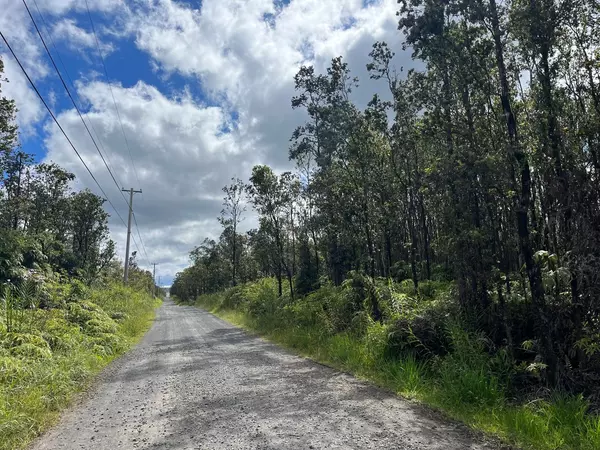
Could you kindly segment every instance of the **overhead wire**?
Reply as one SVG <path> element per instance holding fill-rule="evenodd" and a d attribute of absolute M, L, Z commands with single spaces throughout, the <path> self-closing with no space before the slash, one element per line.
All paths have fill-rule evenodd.
<path fill-rule="evenodd" d="M 141 191 L 141 185 L 136 168 L 129 143 L 123 124 L 119 110 L 110 81 L 110 79 L 102 52 L 91 12 L 89 6 L 88 0 L 85 0 L 86 8 L 91 27 L 99 57 L 103 68 L 107 83 L 112 99 L 123 136 L 130 158 L 133 170 L 138 186 Z M 138 235 L 143 248 L 148 264 L 149 260 L 137 221 L 134 213 L 134 220 Z"/>
<path fill-rule="evenodd" d="M 69 89 L 62 75 L 59 70 L 53 57 L 49 50 L 47 45 L 33 16 L 27 4 L 26 0 L 22 0 L 37 33 L 56 72 L 60 79 L 62 84 L 77 112 L 83 124 L 95 147 L 116 186 L 124 200 L 127 202 L 125 197 L 122 192 L 120 187 L 114 175 L 91 132 L 87 124 L 84 119 L 82 114 Z"/>
<path fill-rule="evenodd" d="M 82 113 L 66 83 L 47 45 L 26 1 L 22 1 L 51 62 L 64 88 L 67 93 L 96 149 L 116 186 L 125 202 L 130 207 L 109 164 L 106 160 L 96 141 L 96 138 L 106 153 L 107 153 L 91 120 L 90 124 L 96 136 L 95 140 L 85 120 Z M 124 220 L 100 184 L 87 165 L 47 104 L 39 91 L 29 76 L 10 45 L 3 34 L 2 38 L 13 55 L 32 86 L 61 131 L 113 209 L 123 224 L 127 226 Z M 124 129 L 114 94 L 109 82 L 107 83 L 109 87 L 117 115 L 130 157 L 138 185 L 140 185 L 139 180 L 128 141 Z M 58 51 L 49 30 L 45 20 L 40 10 L 36 0 L 34 0 L 37 11 L 41 18 L 52 45 L 73 88 L 74 84 Z M 89 6 L 86 0 L 86 5 L 99 54 L 108 81 L 108 74 L 99 44 Z M 142 238 L 137 219 L 134 213 L 134 218 L 137 231 L 144 253 L 147 263 L 150 264 L 147 252 Z M 140 250 L 136 240 L 135 236 L 131 236 L 138 251 Z M 76 89 L 74 94 L 77 96 Z"/>
<path fill-rule="evenodd" d="M 42 21 L 43 26 L 50 41 L 52 47 L 68 80 L 70 85 L 73 89 L 73 93 L 82 108 L 83 102 L 79 96 L 73 80 L 70 75 L 68 70 L 56 45 L 43 14 L 40 9 L 37 0 L 33 0 L 37 12 Z M 88 116 L 88 122 L 100 146 L 106 157 L 109 167 L 112 166 L 109 155 L 104 146 L 99 134 L 95 128 L 92 119 L 91 121 Z M 115 175 L 119 184 L 121 184 L 117 175 Z M 88 114 L 84 111 L 83 113 L 84 117 Z"/>
<path fill-rule="evenodd" d="M 142 246 L 147 262 L 150 263 L 150 260 L 147 253 L 145 245 L 141 236 L 140 229 L 138 225 L 137 220 L 135 213 L 136 212 L 133 212 L 133 216 L 135 224 L 140 241 L 142 245 Z"/>
<path fill-rule="evenodd" d="M 94 23 L 89 6 L 88 0 L 85 0 L 86 7 L 91 26 L 99 56 L 103 67 L 109 89 L 113 102 L 122 133 L 126 144 L 132 165 L 133 170 L 138 184 L 138 188 L 141 188 L 141 186 L 135 165 L 132 155 L 131 148 L 128 141 L 120 114 L 110 81 L 107 68 L 104 59 L 97 35 Z"/>
<path fill-rule="evenodd" d="M 129 209 L 130 206 L 122 191 L 116 178 L 101 151 L 84 119 L 80 109 L 74 99 L 52 55 L 28 6 L 26 0 L 22 0 L 37 33 L 56 72 L 60 79 L 64 89 L 67 93 L 96 149 L 109 173 L 119 192 Z M 53 45 L 62 63 L 62 61 L 47 27 L 36 0 L 34 2 Z M 115 207 L 109 199 L 105 191 L 101 188 L 102 192 L 113 208 L 125 226 L 127 226 Z M 140 249 L 134 237 L 134 244 L 139 252 Z M 144 250 L 148 264 L 149 260 L 144 245 Z M 141 235 L 138 227 L 138 232 L 141 241 Z M 63 67 L 67 73 L 66 68 L 63 61 Z M 94 129 L 97 137 L 98 133 Z M 69 76 L 72 86 L 73 83 Z M 102 147 L 100 139 L 98 139 Z"/>
<path fill-rule="evenodd" d="M 127 226 L 125 222 L 99 182 L 90 169 L 73 143 L 48 105 L 46 101 L 24 67 L 17 55 L 2 32 L 0 30 L 0 36 L 14 58 L 33 89 L 54 121 L 81 162 L 108 202 L 124 225 Z"/>

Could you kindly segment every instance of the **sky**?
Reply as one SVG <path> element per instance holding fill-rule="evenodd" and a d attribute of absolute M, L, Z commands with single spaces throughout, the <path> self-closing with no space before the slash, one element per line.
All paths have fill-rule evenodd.
<path fill-rule="evenodd" d="M 139 230 L 133 229 L 139 266 L 151 270 L 150 262 L 157 262 L 156 272 L 163 285 L 169 285 L 177 272 L 189 265 L 189 252 L 206 237 L 216 239 L 221 231 L 216 219 L 222 207 L 222 187 L 235 177 L 247 180 L 254 164 L 267 164 L 279 171 L 293 169 L 293 164 L 287 159 L 292 131 L 305 120 L 305 112 L 291 109 L 291 98 L 295 95 L 293 77 L 302 65 L 313 65 L 317 72 L 325 72 L 332 58 L 342 55 L 361 84 L 353 93 L 353 100 L 363 108 L 375 92 L 385 96 L 385 85 L 369 78 L 366 68 L 373 43 L 385 40 L 395 53 L 394 66 L 411 67 L 410 55 L 402 49 L 402 35 L 397 29 L 397 0 L 86 0 L 75 0 L 25 0 L 82 115 L 117 182 L 113 181 L 46 53 L 22 0 L 0 0 L 0 29 L 116 210 L 106 203 L 111 234 L 121 260 L 125 253 L 126 229 L 119 215 L 127 222 L 127 204 L 118 187 L 142 189 L 143 193 L 134 195 L 134 208 Z M 2 83 L 2 94 L 17 101 L 21 145 L 39 161 L 55 162 L 78 176 L 74 189 L 86 188 L 103 195 L 30 86 L 2 41 L 0 51 L 9 83 Z M 257 222 L 250 211 L 243 225 L 248 228 Z"/>

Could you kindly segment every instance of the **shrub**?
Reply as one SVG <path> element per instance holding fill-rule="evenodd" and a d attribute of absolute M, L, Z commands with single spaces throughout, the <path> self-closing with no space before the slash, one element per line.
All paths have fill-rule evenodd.
<path fill-rule="evenodd" d="M 113 313 L 110 316 L 114 321 L 121 322 L 129 318 L 129 317 L 126 313 L 118 311 Z"/>
<path fill-rule="evenodd" d="M 9 349 L 11 355 L 20 358 L 43 359 L 47 359 L 52 357 L 52 353 L 48 342 L 38 335 L 23 333 L 7 333 L 2 340 L 2 346 L 7 349 Z"/>
<path fill-rule="evenodd" d="M 28 376 L 30 372 L 29 367 L 16 357 L 6 355 L 4 356 L 0 356 L 0 383 L 5 384 L 11 384 Z"/>
<path fill-rule="evenodd" d="M 247 300 L 244 303 L 244 307 L 250 316 L 257 318 L 262 318 L 266 316 L 273 316 L 277 308 L 282 302 L 277 293 L 276 288 L 271 279 L 263 279 L 256 283 L 251 284 L 244 289 L 244 298 Z"/>
<path fill-rule="evenodd" d="M 439 368 L 440 379 L 444 400 L 453 405 L 464 405 L 477 408 L 485 406 L 491 406 L 501 403 L 504 399 L 504 387 L 497 376 L 491 370 L 491 359 L 485 351 L 485 340 L 483 336 L 469 333 L 457 325 L 453 325 L 448 329 L 452 345 L 452 351 L 441 362 Z"/>
<path fill-rule="evenodd" d="M 21 358 L 36 359 L 48 359 L 52 357 L 52 354 L 49 348 L 40 347 L 30 343 L 26 343 L 10 348 L 11 355 Z"/>
<path fill-rule="evenodd" d="M 220 302 L 220 307 L 227 309 L 237 309 L 240 305 L 246 301 L 244 294 L 244 290 L 242 286 L 238 286 L 232 288 L 225 291 L 222 297 L 222 302 Z"/>
<path fill-rule="evenodd" d="M 98 354 L 105 355 L 112 355 L 117 354 L 123 351 L 126 347 L 125 343 L 122 338 L 117 335 L 109 333 L 99 333 L 90 340 L 92 344 L 94 349 L 94 353 L 100 350 Z M 98 349 L 99 346 L 102 349 Z"/>
<path fill-rule="evenodd" d="M 101 334 L 113 334 L 117 332 L 117 325 L 112 319 L 104 320 L 96 319 L 92 319 L 85 323 L 85 332 L 90 335 L 95 336 Z"/>
<path fill-rule="evenodd" d="M 450 340 L 446 332 L 444 320 L 435 311 L 429 310 L 420 315 L 416 316 L 412 319 L 406 318 L 402 318 L 397 320 L 390 326 L 386 351 L 386 356 L 393 359 L 409 354 L 413 354 L 420 359 L 427 359 L 438 356 L 443 356 L 448 353 L 450 346 Z"/>
<path fill-rule="evenodd" d="M 81 388 L 87 379 L 122 352 L 147 329 L 156 302 L 151 296 L 117 284 L 95 289 L 72 283 L 67 285 L 54 285 L 53 301 L 48 300 L 46 306 L 59 306 L 53 309 L 18 309 L 19 325 L 17 329 L 28 332 L 8 332 L 3 324 L 4 315 L 0 316 L 0 449 L 22 448 L 49 424 L 56 411 L 66 406 L 73 392 Z M 118 325 L 112 317 L 119 320 Z"/>
<path fill-rule="evenodd" d="M 365 335 L 374 322 L 370 315 L 365 311 L 361 311 L 356 313 L 352 319 L 349 329 L 352 334 L 359 337 Z"/>
<path fill-rule="evenodd" d="M 45 323 L 45 327 L 41 334 L 44 339 L 49 345 L 52 350 L 69 351 L 78 345 L 78 341 L 82 338 L 80 330 L 80 327 L 68 321 L 61 317 L 52 317 Z"/>

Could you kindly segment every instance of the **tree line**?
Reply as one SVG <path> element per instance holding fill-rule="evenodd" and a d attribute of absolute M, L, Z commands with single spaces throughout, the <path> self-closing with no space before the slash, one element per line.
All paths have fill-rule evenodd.
<path fill-rule="evenodd" d="M 103 207 L 106 200 L 87 189 L 75 192 L 70 188 L 76 176 L 54 163 L 35 162 L 34 155 L 24 152 L 20 144 L 19 131 L 16 122 L 17 105 L 14 101 L 1 95 L 1 83 L 9 82 L 3 75 L 3 63 L 0 58 L 0 286 L 18 285 L 33 272 L 38 272 L 41 276 L 56 273 L 71 278 L 77 278 L 89 284 L 97 280 L 101 274 L 108 274 L 115 279 L 120 279 L 121 265 L 115 258 L 115 245 L 109 235 L 108 221 L 109 215 Z M 150 291 L 154 285 L 150 272 L 138 270 L 134 255 L 132 259 L 134 278 Z"/>
<path fill-rule="evenodd" d="M 309 120 L 292 133 L 289 155 L 297 170 L 280 174 L 265 166 L 255 166 L 248 184 L 237 180 L 227 187 L 221 224 L 225 226 L 218 242 L 207 240 L 191 253 L 192 266 L 178 274 L 171 292 L 187 298 L 264 276 L 277 277 L 281 296 L 287 288 L 291 299 L 317 289 L 325 277 L 339 285 L 352 270 L 374 277 L 412 280 L 416 292 L 423 280 L 453 280 L 456 288 L 455 300 L 467 321 L 515 355 L 521 351 L 525 336 L 531 336 L 548 384 L 557 385 L 568 381 L 574 372 L 591 369 L 600 349 L 600 158 L 600 8 L 597 2 L 585 0 L 498 1 L 494 0 L 399 1 L 399 29 L 423 70 L 398 71 L 393 64 L 394 51 L 384 42 L 374 43 L 367 71 L 390 90 L 387 99 L 375 95 L 364 110 L 353 104 L 351 93 L 359 84 L 341 57 L 334 59 L 324 75 L 309 66 L 300 68 L 294 79 L 297 94 L 290 103 L 306 112 Z M 245 234 L 236 232 L 245 204 L 251 205 L 259 217 L 259 227 Z"/>

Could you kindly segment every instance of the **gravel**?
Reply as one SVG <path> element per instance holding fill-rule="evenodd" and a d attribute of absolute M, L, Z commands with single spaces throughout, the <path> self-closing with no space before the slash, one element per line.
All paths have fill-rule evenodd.
<path fill-rule="evenodd" d="M 64 414 L 59 424 L 35 442 L 31 449 L 92 449 L 96 450 L 135 449 L 392 449 L 455 450 L 496 448 L 460 425 L 442 419 L 427 409 L 404 401 L 391 393 L 319 364 L 297 356 L 228 324 L 201 309 L 176 305 L 167 299 L 158 313 L 155 323 L 139 345 L 127 355 L 114 363 L 102 374 L 95 387 L 74 407 Z"/>

